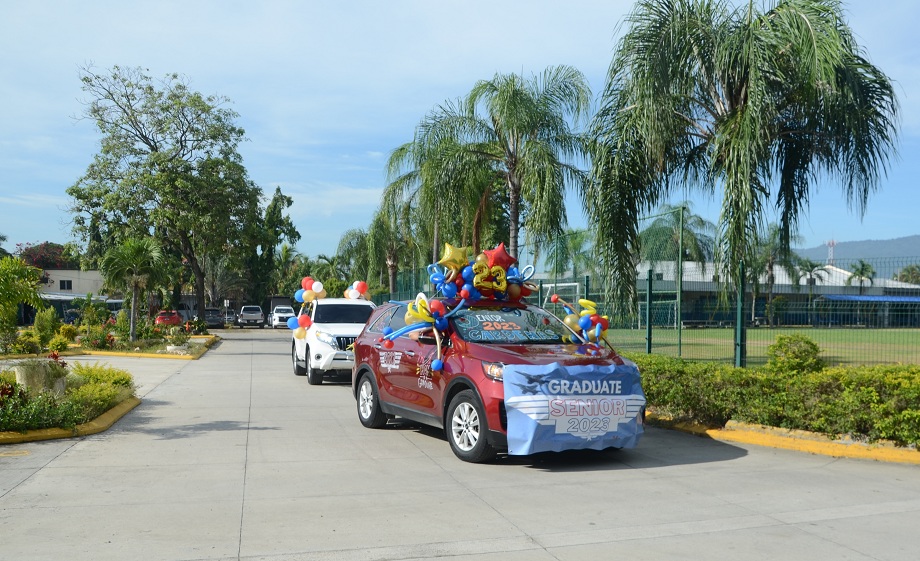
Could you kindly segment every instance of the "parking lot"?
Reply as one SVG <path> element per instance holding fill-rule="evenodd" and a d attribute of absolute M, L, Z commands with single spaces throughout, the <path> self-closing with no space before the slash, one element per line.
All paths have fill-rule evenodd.
<path fill-rule="evenodd" d="M 383 430 L 367 430 L 358 422 L 348 380 L 313 387 L 290 371 L 290 330 L 220 330 L 223 340 L 198 361 L 109 357 L 74 357 L 70 360 L 103 361 L 134 373 L 142 403 L 107 431 L 87 438 L 0 446 L 0 559 L 23 560 L 373 560 L 446 559 L 520 560 L 675 559 L 738 560 L 900 560 L 917 558 L 916 529 L 920 523 L 920 467 L 843 459 L 717 441 L 650 427 L 635 450 L 506 457 L 482 466 L 458 461 L 440 432 L 409 423 L 392 423 Z"/>

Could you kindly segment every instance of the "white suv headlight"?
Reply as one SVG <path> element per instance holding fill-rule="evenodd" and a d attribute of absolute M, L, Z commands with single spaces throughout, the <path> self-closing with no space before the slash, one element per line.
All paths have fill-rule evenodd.
<path fill-rule="evenodd" d="M 335 336 L 331 334 L 323 332 L 317 331 L 315 334 L 317 340 L 327 344 L 335 349 L 338 348 Z"/>

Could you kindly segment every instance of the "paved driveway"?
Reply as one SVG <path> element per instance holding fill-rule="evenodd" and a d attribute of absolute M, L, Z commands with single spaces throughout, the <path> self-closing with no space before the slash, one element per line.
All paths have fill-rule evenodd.
<path fill-rule="evenodd" d="M 0 446 L 0 558 L 4 560 L 376 560 L 441 559 L 511 560 L 699 559 L 704 560 L 901 560 L 917 558 L 916 532 L 920 524 L 920 467 L 838 459 L 752 446 L 731 445 L 672 431 L 649 429 L 635 451 L 551 454 L 474 466 L 457 460 L 439 432 L 407 423 L 372 432 L 360 426 L 348 384 L 311 386 L 291 373 L 289 331 L 233 330 L 221 334 L 226 338 L 199 361 L 90 357 L 77 360 L 104 361 L 135 373 L 143 403 L 106 432 L 87 438 Z"/>

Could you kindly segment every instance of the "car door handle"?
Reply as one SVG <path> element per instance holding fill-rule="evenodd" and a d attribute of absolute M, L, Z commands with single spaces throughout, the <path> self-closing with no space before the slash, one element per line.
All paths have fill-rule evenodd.
<path fill-rule="evenodd" d="M 409 356 L 413 356 L 414 357 L 416 353 L 413 351 L 405 351 L 405 354 Z"/>
<path fill-rule="evenodd" d="M 380 348 L 381 350 L 381 345 L 379 344 L 373 344 L 374 348 L 379 350 Z"/>

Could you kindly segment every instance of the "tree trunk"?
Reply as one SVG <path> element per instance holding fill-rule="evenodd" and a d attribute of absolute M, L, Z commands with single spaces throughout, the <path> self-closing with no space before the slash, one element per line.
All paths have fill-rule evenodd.
<path fill-rule="evenodd" d="M 510 173 L 507 182 L 509 194 L 509 249 L 508 253 L 514 258 L 518 258 L 518 242 L 519 230 L 520 202 L 521 186 L 518 178 Z"/>
<path fill-rule="evenodd" d="M 132 294 L 130 316 L 129 341 L 133 342 L 136 341 L 136 325 L 137 309 L 138 293 L 139 289 L 136 284 L 132 286 Z"/>

